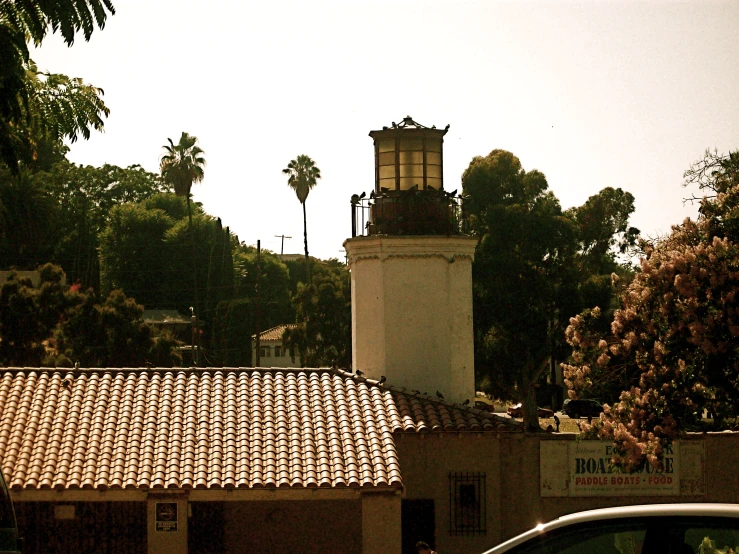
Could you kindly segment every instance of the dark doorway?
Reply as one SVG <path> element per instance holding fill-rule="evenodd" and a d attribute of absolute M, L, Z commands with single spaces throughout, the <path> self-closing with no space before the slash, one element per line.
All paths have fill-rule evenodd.
<path fill-rule="evenodd" d="M 220 502 L 193 502 L 189 504 L 191 515 L 188 521 L 188 553 L 193 554 L 213 554 L 225 552 L 224 533 L 224 504 Z"/>
<path fill-rule="evenodd" d="M 16 502 L 15 507 L 19 528 L 19 535 L 25 539 L 23 554 L 67 554 L 88 553 L 145 554 L 147 550 L 147 504 L 143 502 Z"/>
<path fill-rule="evenodd" d="M 415 545 L 418 541 L 424 541 L 434 550 L 436 546 L 435 543 L 435 509 L 433 500 L 419 499 L 421 500 L 402 500 L 401 510 L 402 524 L 402 550 L 403 554 L 416 554 Z"/>

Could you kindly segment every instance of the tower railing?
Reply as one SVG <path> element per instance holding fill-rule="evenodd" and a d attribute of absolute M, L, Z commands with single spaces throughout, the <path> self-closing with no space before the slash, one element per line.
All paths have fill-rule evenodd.
<path fill-rule="evenodd" d="M 355 195 L 351 199 L 352 211 L 352 237 L 382 235 L 467 235 L 467 226 L 463 213 L 462 198 L 454 193 L 429 189 L 412 191 L 384 191 L 378 195 L 373 194 L 366 198 Z"/>

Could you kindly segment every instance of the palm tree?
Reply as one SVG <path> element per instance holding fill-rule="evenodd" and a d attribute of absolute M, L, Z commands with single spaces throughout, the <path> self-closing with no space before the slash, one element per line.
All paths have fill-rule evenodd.
<path fill-rule="evenodd" d="M 190 237 L 191 241 L 193 265 L 193 277 L 195 318 L 195 331 L 198 338 L 197 318 L 200 314 L 199 309 L 197 274 L 195 264 L 195 239 L 193 231 L 191 204 L 190 198 L 192 184 L 203 181 L 205 161 L 203 150 L 197 146 L 197 138 L 183 131 L 177 146 L 168 138 L 169 145 L 164 145 L 165 153 L 160 160 L 160 170 L 164 180 L 173 185 L 176 195 L 186 197 Z M 196 356 L 196 365 L 199 365 L 199 347 Z"/>
<path fill-rule="evenodd" d="M 321 178 L 320 170 L 312 159 L 306 155 L 299 155 L 295 160 L 291 160 L 286 168 L 282 170 L 283 173 L 289 175 L 288 184 L 295 192 L 303 207 L 304 227 L 304 239 L 305 251 L 306 271 L 308 283 L 311 283 L 307 236 L 307 224 L 305 203 L 309 192 L 317 183 L 317 180 Z"/>

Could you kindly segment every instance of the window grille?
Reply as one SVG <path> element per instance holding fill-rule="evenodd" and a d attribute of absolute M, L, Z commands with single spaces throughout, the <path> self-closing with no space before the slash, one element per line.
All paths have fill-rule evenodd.
<path fill-rule="evenodd" d="M 485 473 L 473 472 L 465 472 L 461 473 L 449 473 L 450 511 L 450 536 L 469 536 L 486 535 L 486 480 Z"/>

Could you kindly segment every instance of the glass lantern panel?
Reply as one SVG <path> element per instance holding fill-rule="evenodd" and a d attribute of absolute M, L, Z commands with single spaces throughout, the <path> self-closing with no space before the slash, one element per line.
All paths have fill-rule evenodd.
<path fill-rule="evenodd" d="M 383 152 L 379 153 L 378 159 L 379 165 L 395 165 L 395 151 L 389 152 Z"/>
<path fill-rule="evenodd" d="M 396 190 L 396 185 L 395 178 L 386 178 L 384 179 L 380 179 L 379 181 L 380 191 L 383 192 L 382 190 L 383 188 L 389 190 Z"/>
<path fill-rule="evenodd" d="M 442 179 L 440 178 L 435 178 L 427 177 L 427 186 L 432 187 L 436 190 L 440 190 L 442 187 Z"/>
<path fill-rule="evenodd" d="M 395 165 L 389 166 L 379 166 L 379 175 L 380 179 L 394 179 L 395 175 Z"/>
<path fill-rule="evenodd" d="M 428 177 L 437 178 L 441 178 L 441 166 L 437 165 L 427 165 L 427 175 Z M 401 174 L 402 176 L 402 171 Z"/>
<path fill-rule="evenodd" d="M 426 148 L 427 152 L 437 152 L 441 153 L 441 148 L 442 144 L 441 140 L 427 139 L 426 142 Z"/>
<path fill-rule="evenodd" d="M 441 165 L 441 153 L 437 152 L 430 152 L 430 151 L 426 153 L 427 164 L 434 165 Z"/>
<path fill-rule="evenodd" d="M 418 189 L 423 189 L 423 179 L 420 177 L 405 177 L 400 179 L 400 190 L 409 190 L 414 186 L 418 185 Z"/>
<path fill-rule="evenodd" d="M 423 177 L 423 166 L 420 164 L 408 164 L 400 166 L 400 177 L 419 177 L 422 183 Z"/>
<path fill-rule="evenodd" d="M 419 151 L 401 151 L 399 154 L 399 160 L 401 165 L 410 164 L 423 164 L 423 152 Z"/>
<path fill-rule="evenodd" d="M 395 138 L 388 138 L 386 139 L 379 139 L 377 145 L 378 143 L 378 148 L 379 152 L 391 152 L 395 150 Z"/>
<path fill-rule="evenodd" d="M 406 151 L 423 151 L 423 138 L 401 138 L 399 142 L 399 149 L 401 152 Z"/>

